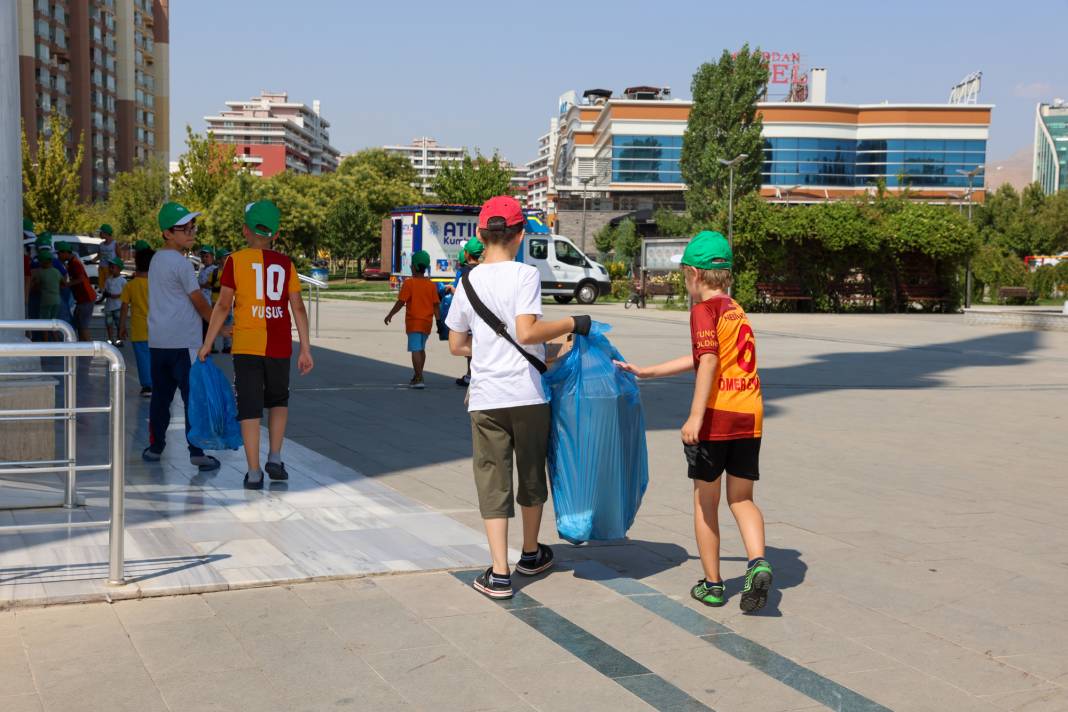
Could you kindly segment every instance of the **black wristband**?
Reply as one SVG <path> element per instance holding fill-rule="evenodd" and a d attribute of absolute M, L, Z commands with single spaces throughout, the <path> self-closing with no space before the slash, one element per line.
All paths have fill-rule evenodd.
<path fill-rule="evenodd" d="M 572 333 L 585 336 L 589 335 L 591 329 L 592 323 L 591 317 L 588 315 L 578 315 L 573 317 L 574 324 Z"/>

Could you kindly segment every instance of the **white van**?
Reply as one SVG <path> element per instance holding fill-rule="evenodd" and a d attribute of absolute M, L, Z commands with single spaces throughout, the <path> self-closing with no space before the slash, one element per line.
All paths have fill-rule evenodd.
<path fill-rule="evenodd" d="M 593 304 L 600 294 L 608 294 L 611 290 L 611 282 L 606 268 L 583 253 L 568 238 L 547 232 L 527 232 L 517 257 L 518 261 L 536 266 L 540 272 L 543 295 L 552 296 L 558 303 L 565 304 L 575 300 L 584 305 Z"/>
<path fill-rule="evenodd" d="M 99 245 L 103 242 L 101 238 L 83 235 L 63 234 L 52 234 L 53 246 L 60 242 L 66 242 L 70 244 L 73 251 L 83 263 L 87 274 L 99 296 L 98 279 L 100 254 Z M 36 257 L 36 237 L 25 237 L 23 241 L 23 248 L 32 258 Z"/>

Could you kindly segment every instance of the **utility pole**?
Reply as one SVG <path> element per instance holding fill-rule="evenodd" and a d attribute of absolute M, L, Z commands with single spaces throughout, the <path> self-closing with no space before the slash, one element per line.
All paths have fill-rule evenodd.
<path fill-rule="evenodd" d="M 586 240 L 587 229 L 586 226 L 587 199 L 587 192 L 588 184 L 594 180 L 596 176 L 592 175 L 580 179 L 583 189 L 582 196 L 583 200 L 582 205 L 581 238 L 582 249 L 584 252 L 588 250 Z"/>
<path fill-rule="evenodd" d="M 0 0 L 0 319 L 13 320 L 25 318 L 23 273 L 22 264 L 22 202 L 19 71 L 17 2 L 13 0 Z"/>
<path fill-rule="evenodd" d="M 962 169 L 957 169 L 957 173 L 966 176 L 968 181 L 968 187 L 967 200 L 968 210 L 967 212 L 969 224 L 972 224 L 973 186 L 973 179 L 984 171 L 984 165 L 980 164 L 970 171 Z M 965 308 L 971 308 L 972 290 L 972 273 L 970 263 L 971 257 L 969 256 L 966 262 L 965 289 Z"/>
<path fill-rule="evenodd" d="M 720 157 L 717 162 L 729 168 L 729 207 L 728 230 L 728 242 L 733 252 L 733 206 L 734 184 L 733 178 L 734 174 L 734 169 L 737 164 L 749 156 L 743 153 L 729 160 Z"/>

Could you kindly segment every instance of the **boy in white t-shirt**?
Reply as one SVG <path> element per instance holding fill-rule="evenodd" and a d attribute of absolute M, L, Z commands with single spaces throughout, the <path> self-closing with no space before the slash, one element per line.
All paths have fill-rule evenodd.
<path fill-rule="evenodd" d="M 108 342 L 120 347 L 122 346 L 121 336 L 124 329 L 120 319 L 122 303 L 121 296 L 126 284 L 126 280 L 121 274 L 124 264 L 122 258 L 114 257 L 105 264 L 100 265 L 101 272 L 108 275 L 104 285 L 104 296 L 106 300 L 104 313 Z"/>
<path fill-rule="evenodd" d="M 522 348 L 541 363 L 545 359 L 544 343 L 567 333 L 589 334 L 590 316 L 579 316 L 542 322 L 540 275 L 535 267 L 514 261 L 524 235 L 525 218 L 518 202 L 510 196 L 498 196 L 484 203 L 479 218 L 479 233 L 485 247 L 482 264 L 469 271 L 468 279 L 477 298 L 503 323 L 515 344 L 499 335 L 477 314 L 463 282 L 457 288 L 446 320 L 451 354 L 472 358 L 469 394 L 475 483 L 493 564 L 472 583 L 475 589 L 496 600 L 513 596 L 507 550 L 508 519 L 514 516 L 512 462 L 514 455 L 516 476 L 515 499 L 520 505 L 523 522 L 523 550 L 515 571 L 525 575 L 536 575 L 553 566 L 553 551 L 538 540 L 544 502 L 548 498 L 546 463 L 551 415 L 538 369 L 518 350 Z"/>

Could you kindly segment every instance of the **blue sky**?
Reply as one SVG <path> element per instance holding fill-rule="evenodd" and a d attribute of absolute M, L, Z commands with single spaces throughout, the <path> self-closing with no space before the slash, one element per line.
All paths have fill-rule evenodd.
<path fill-rule="evenodd" d="M 250 98 L 262 89 L 287 90 L 294 101 L 322 100 L 322 114 L 332 122 L 332 142 L 343 152 L 430 135 L 445 144 L 500 150 L 507 159 L 522 163 L 534 157 L 537 137 L 546 131 L 558 97 L 565 90 L 647 84 L 671 86 L 676 97 L 687 98 L 695 67 L 747 42 L 767 50 L 800 52 L 803 65 L 827 67 L 829 102 L 944 102 L 952 85 L 972 71 L 983 71 L 981 102 L 995 104 L 988 155 L 991 164 L 1032 144 L 1035 102 L 1068 96 L 1068 66 L 1063 57 L 1068 0 L 1023 3 L 949 0 L 869 2 L 726 3 L 707 1 L 579 3 L 397 2 L 171 0 L 171 146 L 174 157 L 183 149 L 185 124 L 204 130 L 203 116 L 220 111 L 225 100 Z"/>

